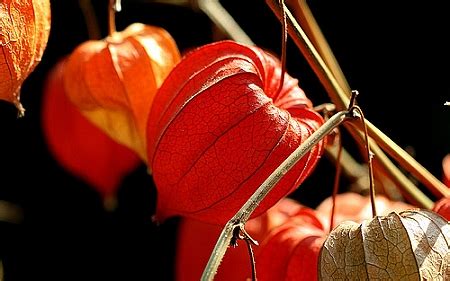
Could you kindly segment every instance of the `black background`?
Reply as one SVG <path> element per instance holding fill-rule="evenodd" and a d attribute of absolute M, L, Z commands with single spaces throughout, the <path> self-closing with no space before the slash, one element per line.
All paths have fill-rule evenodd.
<path fill-rule="evenodd" d="M 118 193 L 118 208 L 113 212 L 104 211 L 100 196 L 91 187 L 77 179 L 58 165 L 47 150 L 40 128 L 40 110 L 43 82 L 49 70 L 62 57 L 72 51 L 75 46 L 88 39 L 87 32 L 78 2 L 74 0 L 52 0 L 52 27 L 48 44 L 41 63 L 23 84 L 21 100 L 27 111 L 24 118 L 17 119 L 15 107 L 5 102 L 0 102 L 0 199 L 13 203 L 23 209 L 24 219 L 19 223 L 0 222 L 0 257 L 3 261 L 6 280 L 172 280 L 175 238 L 178 219 L 173 218 L 157 226 L 151 220 L 157 195 L 150 176 L 146 174 L 145 166 L 138 169 L 125 179 Z M 450 19 L 442 1 L 415 2 L 409 1 L 320 1 L 308 1 L 352 88 L 360 91 L 359 102 L 367 118 L 401 146 L 413 148 L 416 159 L 437 177 L 441 179 L 441 161 L 445 154 L 450 152 L 450 108 L 443 105 L 446 100 L 450 100 L 448 39 Z M 155 3 L 149 1 L 123 0 L 123 11 L 117 15 L 117 29 L 121 30 L 134 21 L 165 27 L 175 39 L 181 51 L 213 41 L 211 21 L 202 13 L 189 8 Z M 223 4 L 256 44 L 280 54 L 280 25 L 263 0 L 222 0 Z M 287 52 L 289 73 L 299 79 L 301 86 L 315 104 L 329 101 L 326 93 L 294 44 L 289 39 Z M 293 196 L 306 205 L 315 206 L 331 189 L 334 169 L 324 158 L 313 174 Z M 106 35 L 107 0 L 94 3 L 103 35 Z"/>

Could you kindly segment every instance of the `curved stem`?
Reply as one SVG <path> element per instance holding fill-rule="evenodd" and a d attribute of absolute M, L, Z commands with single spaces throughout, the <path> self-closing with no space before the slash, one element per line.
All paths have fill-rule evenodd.
<path fill-rule="evenodd" d="M 340 135 L 339 133 L 337 134 L 338 140 L 338 149 L 336 159 L 336 164 L 335 162 L 336 168 L 334 182 L 332 194 L 332 205 L 330 223 L 329 229 L 330 233 L 333 230 L 334 226 L 334 220 L 336 204 L 336 199 L 339 188 L 339 181 L 341 173 L 341 169 L 342 165 L 341 166 L 342 145 L 342 140 Z"/>
<path fill-rule="evenodd" d="M 357 111 L 360 116 L 360 119 L 362 122 L 364 130 L 365 141 L 365 145 L 367 153 L 367 157 L 369 172 L 369 186 L 370 196 L 372 211 L 372 217 L 376 217 L 377 215 L 376 206 L 375 195 L 375 191 L 373 175 L 373 167 L 372 162 L 374 154 L 371 152 L 370 148 L 369 139 L 367 131 L 367 127 L 365 122 L 365 118 L 363 112 L 359 106 L 355 105 L 354 105 L 352 109 L 356 111 Z"/>
<path fill-rule="evenodd" d="M 257 281 L 256 272 L 256 264 L 254 256 L 254 253 L 252 247 L 252 243 L 247 239 L 245 239 L 245 240 L 249 254 L 250 258 L 251 268 L 252 276 L 251 280 L 253 281 Z"/>
<path fill-rule="evenodd" d="M 204 270 L 201 280 L 205 281 L 213 279 L 232 239 L 235 228 L 243 226 L 260 203 L 286 173 L 308 152 L 334 129 L 347 119 L 352 117 L 348 111 L 340 111 L 334 115 L 329 119 L 311 135 L 297 148 L 281 163 L 251 196 L 241 208 L 228 222 L 223 229 L 215 246 L 210 256 L 210 258 Z"/>

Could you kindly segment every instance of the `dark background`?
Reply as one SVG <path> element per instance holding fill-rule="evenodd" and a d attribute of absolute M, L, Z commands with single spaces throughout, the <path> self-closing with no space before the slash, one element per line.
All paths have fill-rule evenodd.
<path fill-rule="evenodd" d="M 75 46 L 88 39 L 87 32 L 78 2 L 74 0 L 52 0 L 52 28 L 43 60 L 25 82 L 22 91 L 22 102 L 27 111 L 24 118 L 17 119 L 15 107 L 5 102 L 0 102 L 0 199 L 15 204 L 23 211 L 23 219 L 18 223 L 0 222 L 0 258 L 3 262 L 5 280 L 172 280 L 175 238 L 178 220 L 174 218 L 156 226 L 151 220 L 157 195 L 151 179 L 143 166 L 125 178 L 118 194 L 118 208 L 113 212 L 104 211 L 101 199 L 94 189 L 61 168 L 48 152 L 41 133 L 40 112 L 43 82 L 49 70 L 61 57 L 70 53 Z M 441 160 L 450 150 L 450 108 L 443 105 L 450 97 L 448 72 L 450 46 L 447 39 L 450 23 L 443 1 L 429 1 L 416 5 L 409 1 L 309 1 L 308 2 L 352 87 L 360 92 L 359 102 L 367 118 L 401 146 L 412 148 L 416 159 L 437 177 L 441 179 Z M 155 3 L 151 1 L 123 0 L 123 11 L 117 15 L 117 29 L 121 30 L 134 21 L 165 27 L 175 39 L 181 51 L 214 41 L 211 21 L 202 13 L 189 8 Z M 263 0 L 222 0 L 223 4 L 256 44 L 280 54 L 280 25 Z M 315 104 L 330 102 L 323 88 L 293 43 L 289 39 L 287 68 L 290 74 L 299 79 L 301 86 Z M 293 196 L 306 205 L 314 206 L 330 193 L 335 168 L 324 158 L 311 176 Z M 103 37 L 106 34 L 107 0 L 94 2 Z"/>

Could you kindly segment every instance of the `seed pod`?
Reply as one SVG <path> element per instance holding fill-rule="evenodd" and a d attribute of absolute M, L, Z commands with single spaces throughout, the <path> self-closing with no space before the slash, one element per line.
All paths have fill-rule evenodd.
<path fill-rule="evenodd" d="M 63 88 L 62 77 L 66 60 L 60 60 L 50 71 L 45 82 L 42 101 L 42 126 L 43 136 L 50 153 L 61 166 L 75 176 L 81 179 L 98 191 L 106 203 L 116 196 L 117 189 L 125 176 L 138 167 L 141 162 L 137 154 L 124 146 L 114 141 L 82 115 L 78 110 L 67 98 Z"/>
<path fill-rule="evenodd" d="M 0 49 L 2 54 L 0 57 L 0 99 L 14 103 L 19 111 L 19 116 L 24 115 L 24 110 L 20 102 L 20 89 L 24 81 L 34 69 L 40 61 L 47 44 L 50 30 L 51 16 L 50 4 L 49 0 L 23 0 L 17 1 L 5 0 L 0 3 Z"/>
<path fill-rule="evenodd" d="M 169 72 L 180 59 L 179 51 L 174 40 L 168 32 L 161 28 L 142 24 L 134 23 L 121 32 L 116 32 L 102 40 L 91 40 L 83 43 L 72 52 L 67 60 L 63 77 L 65 90 L 69 98 L 89 120 L 100 128 L 116 141 L 136 151 L 142 159 L 146 161 L 145 134 L 148 115 L 156 92 Z"/>
<path fill-rule="evenodd" d="M 450 275 L 450 256 L 449 252 L 450 238 L 450 226 L 447 221 L 436 213 L 428 210 L 407 210 L 399 213 L 392 212 L 386 216 L 377 216 L 370 220 L 366 220 L 359 224 L 348 221 L 341 223 L 332 231 L 322 247 L 319 259 L 319 280 L 443 280 Z"/>
<path fill-rule="evenodd" d="M 207 222 L 222 224 L 231 218 L 269 175 L 303 142 L 323 124 L 323 118 L 312 109 L 312 103 L 298 85 L 298 80 L 286 74 L 280 93 L 281 65 L 277 59 L 259 48 L 246 46 L 232 41 L 222 41 L 206 45 L 192 51 L 176 66 L 164 82 L 154 100 L 150 114 L 147 132 L 148 160 L 158 192 L 156 219 L 160 221 L 175 215 L 187 216 Z M 324 141 L 321 141 L 299 161 L 278 183 L 252 214 L 255 218 L 299 186 L 314 168 L 323 151 Z"/>

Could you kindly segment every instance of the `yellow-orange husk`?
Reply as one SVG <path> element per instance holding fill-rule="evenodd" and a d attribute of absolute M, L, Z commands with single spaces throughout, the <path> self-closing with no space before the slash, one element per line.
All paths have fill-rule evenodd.
<path fill-rule="evenodd" d="M 22 85 L 25 80 L 35 68 L 41 60 L 44 52 L 46 48 L 51 26 L 51 12 L 49 0 L 20 0 L 16 1 L 10 0 L 3 0 L 0 5 L 0 99 L 10 102 L 16 105 L 19 111 L 19 115 L 24 115 L 24 109 L 20 102 L 20 90 Z"/>
<path fill-rule="evenodd" d="M 146 142 L 145 133 L 148 115 L 155 94 L 167 75 L 180 60 L 180 54 L 175 42 L 169 33 L 164 29 L 138 23 L 134 23 L 121 32 L 116 32 L 104 39 L 87 41 L 76 48 L 69 56 L 63 78 L 65 90 L 69 98 L 87 118 L 100 128 L 116 141 L 136 151 L 146 163 Z"/>

